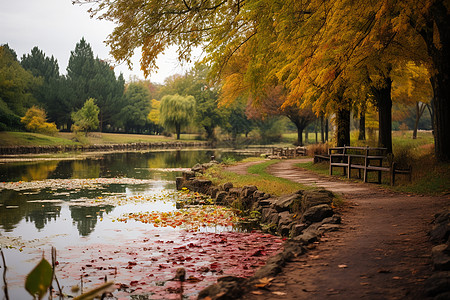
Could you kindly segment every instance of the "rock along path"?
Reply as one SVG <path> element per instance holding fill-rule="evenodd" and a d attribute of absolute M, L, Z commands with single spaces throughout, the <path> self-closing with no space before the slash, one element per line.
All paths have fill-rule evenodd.
<path fill-rule="evenodd" d="M 258 289 L 243 296 L 244 300 L 289 299 L 426 299 L 424 291 L 424 282 L 432 273 L 430 256 L 432 245 L 428 240 L 427 235 L 434 214 L 449 206 L 450 201 L 449 197 L 433 197 L 403 194 L 386 190 L 377 185 L 341 180 L 324 176 L 296 167 L 296 163 L 311 161 L 307 159 L 283 160 L 269 167 L 268 172 L 274 175 L 307 185 L 320 186 L 341 195 L 347 202 L 342 209 L 342 227 L 339 231 L 329 233 L 321 239 L 314 249 L 288 263 L 280 274 L 264 289 Z M 245 172 L 248 165 L 243 164 L 228 169 L 240 173 Z"/>

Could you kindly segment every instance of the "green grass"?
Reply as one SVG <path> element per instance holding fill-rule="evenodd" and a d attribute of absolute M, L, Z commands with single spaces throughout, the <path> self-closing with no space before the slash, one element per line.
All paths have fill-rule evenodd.
<path fill-rule="evenodd" d="M 50 136 L 42 134 L 37 133 L 21 132 L 0 132 L 0 146 L 38 146 L 61 145 L 70 145 L 79 144 L 72 140 L 62 137 L 58 134 L 55 136 Z"/>
<path fill-rule="evenodd" d="M 396 185 L 391 188 L 389 176 L 386 172 L 383 172 L 382 177 L 383 186 L 388 189 L 399 192 L 428 195 L 432 195 L 436 196 L 450 194 L 450 163 L 445 163 L 437 162 L 433 155 L 434 148 L 432 134 L 427 132 L 420 132 L 416 140 L 412 140 L 410 132 L 405 133 L 397 132 L 393 137 L 393 144 L 394 160 L 401 165 L 412 165 L 412 179 L 410 183 L 406 175 L 396 175 Z M 310 163 L 298 164 L 297 166 L 303 168 L 325 175 L 329 175 L 329 168 L 328 163 L 324 162 L 316 164 Z M 369 174 L 369 182 L 376 182 L 375 173 Z M 355 172 L 352 178 L 355 178 L 356 174 Z M 341 176 L 342 180 L 347 177 Z M 339 174 L 339 170 L 334 174 Z"/>
<path fill-rule="evenodd" d="M 273 164 L 279 162 L 278 160 L 271 160 L 269 161 L 263 161 L 262 163 L 250 166 L 247 171 L 251 174 L 246 175 L 242 175 L 232 172 L 224 170 L 222 166 L 216 166 L 207 170 L 204 176 L 211 180 L 212 180 L 215 185 L 223 184 L 230 181 L 235 187 L 241 187 L 251 185 L 255 185 L 259 190 L 276 196 L 293 193 L 301 189 L 311 189 L 311 187 L 305 187 L 304 185 L 285 179 L 276 177 L 266 172 L 266 169 Z"/>
<path fill-rule="evenodd" d="M 54 136 L 50 136 L 38 133 L 22 132 L 0 132 L 0 146 L 36 146 L 59 145 L 93 144 L 123 144 L 143 142 L 147 142 L 151 143 L 176 141 L 175 137 L 169 137 L 152 135 L 134 134 L 125 134 L 105 133 L 95 132 L 89 133 L 85 139 L 84 135 L 81 139 L 82 143 L 78 141 L 74 133 L 68 132 L 62 132 L 58 133 Z M 196 140 L 196 135 L 192 134 L 182 134 L 180 141 L 191 141 Z"/>

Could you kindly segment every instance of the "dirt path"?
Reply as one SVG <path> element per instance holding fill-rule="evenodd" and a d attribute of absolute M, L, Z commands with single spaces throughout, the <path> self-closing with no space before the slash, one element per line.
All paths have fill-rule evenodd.
<path fill-rule="evenodd" d="M 260 289 L 255 292 L 261 295 L 250 293 L 245 295 L 242 299 L 250 300 L 273 299 L 425 299 L 423 288 L 424 280 L 431 275 L 430 259 L 431 247 L 426 234 L 430 228 L 430 223 L 435 213 L 450 205 L 450 199 L 446 197 L 423 197 L 396 193 L 383 189 L 377 185 L 343 181 L 318 175 L 295 167 L 294 164 L 306 160 L 286 160 L 271 166 L 268 171 L 276 176 L 285 178 L 308 185 L 317 185 L 342 195 L 348 204 L 342 211 L 342 229 L 323 237 L 315 249 L 289 263 L 273 281 L 268 289 Z M 243 172 L 248 165 L 233 166 L 235 172 Z"/>

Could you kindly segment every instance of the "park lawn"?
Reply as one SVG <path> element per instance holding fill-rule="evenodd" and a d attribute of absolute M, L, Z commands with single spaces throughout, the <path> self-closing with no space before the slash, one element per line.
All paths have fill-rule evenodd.
<path fill-rule="evenodd" d="M 52 136 L 37 133 L 23 132 L 0 132 L 0 146 L 41 146 L 64 145 L 75 145 L 79 143 L 72 140 L 59 134 Z"/>
<path fill-rule="evenodd" d="M 418 138 L 414 140 L 411 137 L 413 133 L 409 132 L 393 132 L 393 144 L 394 160 L 401 165 L 411 165 L 412 169 L 412 179 L 409 183 L 407 176 L 396 175 L 396 184 L 393 188 L 389 184 L 389 176 L 384 172 L 382 182 L 384 187 L 398 192 L 438 196 L 450 194 L 450 163 L 445 163 L 437 162 L 433 155 L 434 149 L 434 141 L 431 132 L 418 132 Z M 311 163 L 298 164 L 297 166 L 303 168 L 325 175 L 329 175 L 329 165 L 325 162 L 315 164 Z M 375 177 L 368 179 L 375 182 Z M 369 176 L 377 176 L 374 173 Z M 346 177 L 341 178 L 346 179 Z"/>
<path fill-rule="evenodd" d="M 77 138 L 74 133 L 68 132 L 60 132 L 53 136 L 36 133 L 24 132 L 0 132 L 0 146 L 39 146 L 62 145 L 96 144 L 123 144 L 143 142 L 150 143 L 176 141 L 174 137 L 167 137 L 159 135 L 129 134 L 107 133 L 94 132 L 89 133 L 87 137 Z M 196 135 L 190 134 L 182 134 L 180 141 L 191 141 L 196 139 Z M 78 141 L 82 139 L 82 143 Z"/>

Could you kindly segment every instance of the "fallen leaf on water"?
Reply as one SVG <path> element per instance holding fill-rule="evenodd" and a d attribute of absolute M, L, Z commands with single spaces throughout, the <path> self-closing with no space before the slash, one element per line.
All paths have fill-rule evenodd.
<path fill-rule="evenodd" d="M 347 268 L 348 266 L 349 265 L 341 264 L 337 266 L 340 268 Z"/>
<path fill-rule="evenodd" d="M 393 277 L 392 278 L 392 279 L 397 280 L 401 279 L 401 277 L 395 276 Z"/>

